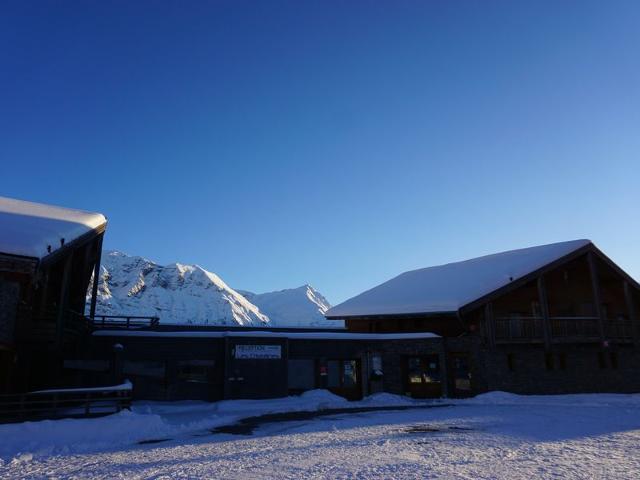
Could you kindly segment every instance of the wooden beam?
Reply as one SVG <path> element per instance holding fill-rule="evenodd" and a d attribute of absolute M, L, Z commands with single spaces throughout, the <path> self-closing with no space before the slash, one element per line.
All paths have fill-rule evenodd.
<path fill-rule="evenodd" d="M 624 292 L 628 315 L 632 325 L 632 332 L 634 344 L 637 346 L 640 345 L 640 328 L 638 316 L 638 312 L 636 311 L 629 282 L 624 281 Z"/>
<path fill-rule="evenodd" d="M 71 278 L 71 272 L 73 260 L 73 252 L 64 260 L 63 274 L 56 318 L 56 347 L 61 350 L 63 343 L 65 318 L 69 294 L 69 286 Z"/>
<path fill-rule="evenodd" d="M 93 280 L 91 301 L 90 308 L 90 318 L 93 320 L 95 317 L 96 306 L 98 286 L 100 273 L 100 269 L 102 248 L 104 233 L 98 237 L 96 248 L 97 252 L 96 259 L 94 267 Z"/>
<path fill-rule="evenodd" d="M 544 279 L 544 275 L 540 275 L 537 280 L 537 285 L 540 307 L 542 318 L 543 334 L 545 346 L 546 349 L 550 349 L 552 338 L 551 321 L 550 323 L 548 300 L 545 282 Z"/>
<path fill-rule="evenodd" d="M 496 330 L 495 319 L 493 313 L 493 307 L 492 302 L 486 302 L 484 309 L 484 314 L 486 327 L 488 335 L 489 346 L 494 349 L 496 342 Z"/>
<path fill-rule="evenodd" d="M 594 298 L 594 302 L 596 310 L 596 314 L 598 319 L 598 327 L 602 343 L 606 340 L 605 330 L 604 328 L 605 322 L 604 313 L 602 307 L 601 293 L 597 267 L 594 254 L 590 251 L 587 255 Z"/>

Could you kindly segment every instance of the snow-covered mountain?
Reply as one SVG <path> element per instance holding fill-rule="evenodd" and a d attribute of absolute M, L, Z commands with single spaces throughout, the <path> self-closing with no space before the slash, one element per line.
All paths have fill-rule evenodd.
<path fill-rule="evenodd" d="M 306 326 L 335 328 L 342 327 L 344 323 L 325 319 L 324 314 L 331 306 L 324 296 L 309 285 L 305 285 L 298 288 L 277 291 L 259 294 L 239 290 L 248 300 L 259 308 L 261 312 L 267 315 L 276 326 L 287 327 L 302 327 Z"/>
<path fill-rule="evenodd" d="M 162 324 L 225 325 L 234 326 L 287 326 L 342 327 L 342 322 L 327 321 L 322 315 L 330 306 L 324 297 L 308 285 L 299 288 L 262 294 L 238 291 L 231 288 L 217 275 L 196 265 L 186 265 L 178 263 L 162 266 L 142 257 L 130 256 L 118 251 L 108 251 L 103 254 L 98 290 L 97 313 L 108 315 L 124 315 L 159 316 Z"/>

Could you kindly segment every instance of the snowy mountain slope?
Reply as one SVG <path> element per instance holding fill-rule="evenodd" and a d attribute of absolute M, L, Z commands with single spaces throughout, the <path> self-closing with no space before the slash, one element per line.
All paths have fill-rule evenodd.
<path fill-rule="evenodd" d="M 228 286 L 218 276 L 195 265 L 185 265 L 177 263 L 163 266 L 141 257 L 131 256 L 115 251 L 108 251 L 103 255 L 98 293 L 97 313 L 116 315 L 126 314 L 135 315 L 158 315 L 162 324 L 177 324 L 263 326 L 269 324 L 269 318 L 261 313 L 258 308 Z"/>
<path fill-rule="evenodd" d="M 323 296 L 308 285 L 299 288 L 263 294 L 255 294 L 232 289 L 218 276 L 196 265 L 173 264 L 162 266 L 142 257 L 130 256 L 118 251 L 106 251 L 103 255 L 98 289 L 97 314 L 159 316 L 162 324 L 222 325 L 235 326 L 283 326 L 343 327 L 343 322 L 326 321 L 321 314 L 331 306 Z"/>
<path fill-rule="evenodd" d="M 339 328 L 343 327 L 343 321 L 326 320 L 324 314 L 331 306 L 324 296 L 323 296 L 311 286 L 307 284 L 297 288 L 258 294 L 246 291 L 239 290 L 243 295 L 271 319 L 272 325 L 280 327 L 302 327 L 309 326 L 318 327 Z"/>

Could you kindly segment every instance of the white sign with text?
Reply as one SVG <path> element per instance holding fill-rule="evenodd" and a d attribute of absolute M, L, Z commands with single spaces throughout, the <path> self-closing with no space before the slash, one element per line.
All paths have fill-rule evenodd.
<path fill-rule="evenodd" d="M 236 345 L 235 350 L 235 359 L 281 359 L 281 345 Z"/>

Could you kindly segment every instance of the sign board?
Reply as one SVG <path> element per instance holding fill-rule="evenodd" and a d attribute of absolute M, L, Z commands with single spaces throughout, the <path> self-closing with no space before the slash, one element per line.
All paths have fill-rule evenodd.
<path fill-rule="evenodd" d="M 235 359 L 281 359 L 281 345 L 235 345 Z"/>

